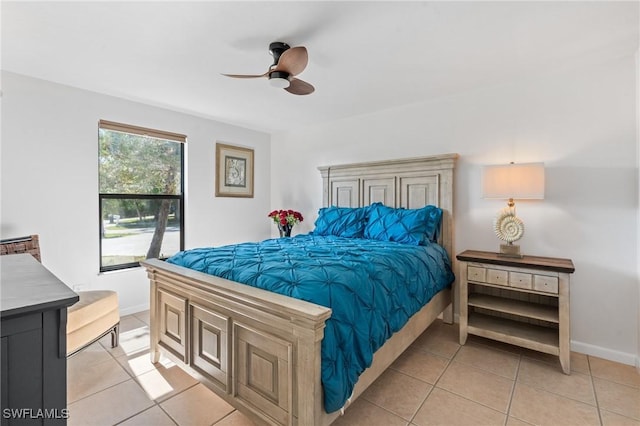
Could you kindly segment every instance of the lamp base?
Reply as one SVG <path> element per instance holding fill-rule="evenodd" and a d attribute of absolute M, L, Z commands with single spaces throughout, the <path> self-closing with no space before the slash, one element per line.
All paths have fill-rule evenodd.
<path fill-rule="evenodd" d="M 496 254 L 500 257 L 518 258 L 522 258 L 524 257 L 520 252 L 520 247 L 519 245 L 509 244 L 501 244 L 500 247 L 500 252 Z"/>

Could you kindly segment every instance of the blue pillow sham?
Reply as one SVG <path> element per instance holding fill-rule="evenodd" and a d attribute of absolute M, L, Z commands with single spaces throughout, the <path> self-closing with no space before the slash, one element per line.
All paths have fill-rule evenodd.
<path fill-rule="evenodd" d="M 369 206 L 359 208 L 329 207 L 319 209 L 318 217 L 315 223 L 314 235 L 325 236 L 332 235 L 349 238 L 363 238 L 364 232 L 367 222 L 369 211 Z"/>
<path fill-rule="evenodd" d="M 437 242 L 442 214 L 442 210 L 437 207 L 429 205 L 419 209 L 390 208 L 381 204 L 376 204 L 371 206 L 369 218 L 364 231 L 364 237 L 384 241 L 392 241 L 412 245 L 424 245 L 430 242 Z"/>

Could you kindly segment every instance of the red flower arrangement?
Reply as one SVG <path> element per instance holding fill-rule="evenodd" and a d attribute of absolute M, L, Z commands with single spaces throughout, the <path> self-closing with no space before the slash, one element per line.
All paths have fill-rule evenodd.
<path fill-rule="evenodd" d="M 290 236 L 293 226 L 298 223 L 304 221 L 303 216 L 299 212 L 291 210 L 275 210 L 268 214 L 268 215 L 274 222 L 277 225 L 280 232 L 280 236 Z"/>

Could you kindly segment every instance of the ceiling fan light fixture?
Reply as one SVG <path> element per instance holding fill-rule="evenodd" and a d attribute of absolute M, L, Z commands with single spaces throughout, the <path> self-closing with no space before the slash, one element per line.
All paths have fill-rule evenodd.
<path fill-rule="evenodd" d="M 281 88 L 287 88 L 290 86 L 289 75 L 288 73 L 279 71 L 273 71 L 269 76 L 269 80 L 270 84 L 274 87 Z"/>
<path fill-rule="evenodd" d="M 272 86 L 283 89 L 289 93 L 296 95 L 308 95 L 314 92 L 314 87 L 310 84 L 295 77 L 304 70 L 308 62 L 308 54 L 307 50 L 304 46 L 290 47 L 288 44 L 280 42 L 274 42 L 269 45 L 269 50 L 275 61 L 264 74 L 222 74 L 228 77 L 244 79 L 262 78 L 266 77 Z"/>

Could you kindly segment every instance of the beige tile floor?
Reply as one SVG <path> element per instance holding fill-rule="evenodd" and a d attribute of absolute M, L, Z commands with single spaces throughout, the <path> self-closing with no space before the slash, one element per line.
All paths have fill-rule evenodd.
<path fill-rule="evenodd" d="M 436 322 L 357 400 L 335 424 L 339 426 L 352 425 L 380 426 L 475 425 L 633 425 L 640 426 L 640 375 L 633 367 L 573 352 L 571 359 L 572 375 L 562 375 L 557 358 L 471 336 L 466 346 L 459 346 L 457 327 Z M 108 337 L 68 360 L 68 398 L 71 426 L 106 425 L 195 425 L 238 426 L 253 425 L 248 419 L 165 358 L 156 366 L 150 363 L 148 352 L 149 341 L 148 312 L 122 317 L 120 346 L 112 350 Z"/>

